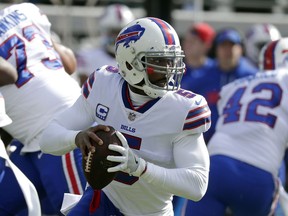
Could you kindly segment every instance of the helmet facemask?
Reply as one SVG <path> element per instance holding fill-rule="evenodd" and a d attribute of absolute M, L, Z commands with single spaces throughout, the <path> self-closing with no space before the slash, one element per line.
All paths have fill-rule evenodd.
<path fill-rule="evenodd" d="M 180 85 L 185 69 L 185 65 L 183 61 L 184 54 L 182 50 L 178 51 L 172 50 L 174 51 L 167 51 L 161 52 L 157 51 L 141 52 L 137 54 L 132 62 L 132 65 L 137 72 L 143 74 L 143 80 L 137 84 L 131 85 L 144 91 L 147 95 L 154 98 L 161 97 L 168 91 L 175 91 L 179 89 Z M 154 76 L 154 80 L 150 78 Z"/>

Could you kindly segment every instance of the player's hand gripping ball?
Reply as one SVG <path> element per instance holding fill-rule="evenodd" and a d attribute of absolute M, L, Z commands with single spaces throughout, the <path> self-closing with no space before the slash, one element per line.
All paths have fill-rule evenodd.
<path fill-rule="evenodd" d="M 108 185 L 116 176 L 118 172 L 114 172 L 108 173 L 107 170 L 108 168 L 116 166 L 120 163 L 116 162 L 111 162 L 106 159 L 108 155 L 121 156 L 121 154 L 117 152 L 108 149 L 108 144 L 113 144 L 122 145 L 121 142 L 114 132 L 116 132 L 113 127 L 109 126 L 110 130 L 109 132 L 103 131 L 97 131 L 96 134 L 103 142 L 103 145 L 99 145 L 91 139 L 91 143 L 95 148 L 95 153 L 89 152 L 87 160 L 83 158 L 82 163 L 83 168 L 86 179 L 90 186 L 94 189 L 101 189 Z"/>

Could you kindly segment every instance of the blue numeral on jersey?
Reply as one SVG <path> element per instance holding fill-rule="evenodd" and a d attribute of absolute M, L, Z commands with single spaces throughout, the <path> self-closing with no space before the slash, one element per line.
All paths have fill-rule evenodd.
<path fill-rule="evenodd" d="M 122 183 L 127 185 L 131 185 L 138 181 L 139 179 L 139 177 L 130 176 L 129 174 L 123 172 L 119 172 L 115 178 L 114 180 Z M 129 146 L 131 149 L 135 149 L 139 150 L 141 146 L 141 143 L 142 139 L 138 137 L 133 136 L 123 133 L 122 134 L 124 135 L 128 142 Z M 138 143 L 137 144 L 137 145 L 134 144 Z"/>
<path fill-rule="evenodd" d="M 270 98 L 255 98 L 248 103 L 246 111 L 244 120 L 252 122 L 259 122 L 267 125 L 271 128 L 274 128 L 277 118 L 278 117 L 272 114 L 267 111 L 262 111 L 266 109 L 262 109 L 261 113 L 258 111 L 263 107 L 273 109 L 279 106 L 281 102 L 283 92 L 280 86 L 276 83 L 260 83 L 251 90 L 253 91 L 249 94 L 256 94 L 261 92 L 266 91 L 271 95 Z M 223 111 L 224 119 L 224 124 L 232 122 L 239 121 L 240 119 L 240 112 L 242 105 L 240 101 L 245 92 L 246 88 L 238 88 L 229 99 Z"/>
<path fill-rule="evenodd" d="M 40 30 L 35 25 L 31 25 L 24 28 L 23 29 L 23 35 L 28 41 L 32 41 L 34 38 L 39 37 L 40 37 L 44 46 L 51 52 L 51 56 L 53 56 L 53 59 L 45 58 L 47 59 L 42 59 L 42 63 L 48 68 L 51 69 L 55 69 L 55 70 L 63 67 L 62 63 L 58 54 L 56 51 L 54 51 L 53 47 L 43 35 Z"/>
<path fill-rule="evenodd" d="M 0 45 L 0 55 L 5 59 L 6 59 L 10 58 L 12 50 L 15 50 L 15 57 L 17 68 L 18 75 L 18 79 L 15 84 L 18 88 L 20 87 L 30 80 L 34 75 L 27 70 L 26 65 L 27 62 L 25 45 L 22 39 L 15 34 L 11 36 Z"/>
<path fill-rule="evenodd" d="M 0 55 L 6 60 L 10 58 L 13 52 L 15 52 L 15 58 L 17 69 L 18 75 L 18 79 L 15 84 L 19 88 L 29 81 L 29 80 L 35 76 L 27 69 L 27 58 L 25 45 L 24 40 L 31 41 L 37 37 L 40 37 L 43 44 L 47 50 L 51 52 L 50 58 L 46 58 L 41 61 L 47 68 L 52 69 L 58 69 L 63 67 L 62 63 L 58 54 L 53 48 L 52 46 L 37 27 L 33 25 L 23 28 L 22 32 L 24 38 L 21 39 L 21 37 L 15 34 L 11 36 L 3 42 L 0 46 Z"/>
<path fill-rule="evenodd" d="M 225 116 L 224 120 L 224 124 L 227 123 L 238 121 L 239 121 L 240 116 L 239 114 L 242 106 L 240 103 L 240 101 L 244 93 L 246 88 L 238 88 L 230 98 L 227 103 L 223 111 L 223 115 Z"/>
<path fill-rule="evenodd" d="M 275 123 L 278 117 L 272 114 L 268 113 L 265 115 L 257 113 L 257 108 L 261 106 L 263 107 L 267 107 L 272 109 L 280 105 L 282 97 L 282 90 L 280 86 L 278 84 L 274 83 L 262 83 L 253 88 L 252 94 L 253 93 L 257 93 L 263 91 L 267 91 L 271 92 L 271 96 L 270 99 L 265 99 L 257 98 L 253 100 L 249 103 L 246 115 L 245 120 L 248 121 L 260 122 L 265 124 L 272 128 L 274 128 Z"/>

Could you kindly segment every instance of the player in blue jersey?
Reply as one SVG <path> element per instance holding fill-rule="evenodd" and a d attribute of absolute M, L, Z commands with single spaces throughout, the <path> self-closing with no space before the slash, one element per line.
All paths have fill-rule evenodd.
<path fill-rule="evenodd" d="M 149 17 L 135 20 L 122 29 L 117 37 L 115 47 L 117 60 L 119 68 L 106 65 L 96 70 L 85 83 L 82 88 L 82 94 L 73 106 L 58 116 L 49 125 L 42 136 L 41 149 L 45 152 L 60 155 L 79 147 L 86 158 L 88 152 L 95 149 L 90 144 L 89 137 L 99 143 L 99 139 L 93 132 L 99 130 L 106 130 L 106 125 L 111 125 L 118 131 L 123 146 L 108 145 L 111 150 L 119 152 L 122 156 L 116 157 L 107 156 L 109 161 L 119 161 L 120 165 L 108 169 L 108 172 L 118 172 L 117 177 L 107 186 L 101 190 L 94 191 L 88 187 L 79 203 L 69 212 L 68 216 L 91 215 L 152 215 L 156 216 L 173 215 L 172 199 L 175 195 L 198 201 L 204 196 L 208 182 L 209 164 L 207 148 L 202 133 L 208 130 L 210 123 L 210 111 L 206 101 L 202 96 L 180 88 L 180 82 L 185 69 L 183 61 L 183 52 L 180 45 L 178 36 L 172 26 L 160 19 Z M 89 128 L 96 121 L 99 125 Z"/>
<path fill-rule="evenodd" d="M 43 214 L 59 215 L 64 193 L 71 193 L 82 194 L 86 183 L 81 164 L 82 155 L 78 149 L 60 157 L 53 156 L 40 151 L 39 140 L 42 132 L 53 116 L 72 105 L 81 93 L 79 85 L 68 73 L 75 71 L 75 57 L 71 50 L 60 44 L 53 43 L 50 30 L 51 24 L 45 14 L 36 6 L 30 3 L 12 5 L 1 10 L 0 21 L 0 56 L 13 65 L 17 71 L 17 80 L 12 84 L 1 86 L 0 90 L 5 99 L 6 111 L 8 115 L 14 122 L 2 128 L 15 139 L 9 145 L 11 161 L 29 178 L 36 188 L 41 202 L 41 209 Z M 16 215 L 28 209 L 22 192 L 10 168 L 5 168 L 5 173 L 0 184 L 0 216 Z M 69 67 L 65 67 L 65 63 L 69 63 Z"/>
<path fill-rule="evenodd" d="M 189 201 L 186 211 L 186 215 L 199 215 L 204 216 L 223 215 L 228 206 L 235 216 L 252 216 L 274 215 L 275 208 L 279 197 L 279 190 L 282 194 L 280 200 L 281 205 L 286 201 L 282 209 L 287 212 L 287 195 L 280 185 L 278 177 L 280 168 L 288 143 L 288 137 L 286 132 L 288 115 L 287 114 L 288 73 L 287 68 L 288 56 L 286 51 L 288 47 L 287 39 L 281 39 L 267 45 L 261 53 L 260 64 L 261 71 L 252 76 L 245 78 L 239 79 L 223 87 L 220 94 L 220 99 L 218 103 L 219 119 L 217 123 L 216 131 L 208 144 L 211 163 L 209 178 L 209 184 L 207 192 L 204 198 L 198 203 Z"/>

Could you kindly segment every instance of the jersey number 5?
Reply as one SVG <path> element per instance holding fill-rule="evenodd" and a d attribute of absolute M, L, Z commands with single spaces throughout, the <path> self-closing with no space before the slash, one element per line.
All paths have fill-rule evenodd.
<path fill-rule="evenodd" d="M 282 96 L 282 90 L 280 86 L 276 83 L 260 83 L 252 89 L 252 91 L 248 94 L 255 94 L 260 92 L 265 91 L 269 92 L 270 98 L 255 98 L 250 101 L 247 106 L 246 110 L 244 114 L 244 120 L 252 122 L 259 122 L 267 125 L 271 128 L 274 128 L 277 118 L 277 116 L 272 114 L 269 112 L 263 113 L 259 113 L 260 108 L 263 107 L 270 108 L 271 110 L 279 106 L 281 102 Z M 229 99 L 226 104 L 223 110 L 224 124 L 239 121 L 240 119 L 241 107 L 242 109 L 241 99 L 247 90 L 245 86 L 236 90 Z"/>
<path fill-rule="evenodd" d="M 130 176 L 129 174 L 122 172 L 118 172 L 114 180 L 122 183 L 127 185 L 131 185 L 138 181 L 139 179 L 138 177 Z M 141 147 L 142 139 L 138 137 L 133 136 L 123 133 L 122 133 L 125 137 L 126 138 L 130 148 L 132 149 L 139 150 Z"/>

